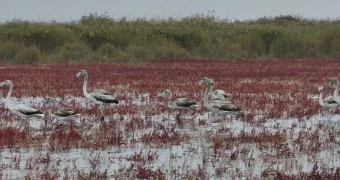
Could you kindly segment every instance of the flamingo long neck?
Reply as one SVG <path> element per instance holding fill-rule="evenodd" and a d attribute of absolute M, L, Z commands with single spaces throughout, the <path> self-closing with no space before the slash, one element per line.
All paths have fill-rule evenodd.
<path fill-rule="evenodd" d="M 319 103 L 323 108 L 325 106 L 324 102 L 322 98 L 323 98 L 323 94 L 324 93 L 320 92 L 319 99 Z"/>
<path fill-rule="evenodd" d="M 214 88 L 214 85 L 210 84 L 209 83 L 209 88 L 207 96 L 209 93 L 212 93 Z M 211 99 L 212 101 L 212 96 Z"/>
<path fill-rule="evenodd" d="M 9 91 L 7 95 L 5 105 L 8 107 L 12 107 L 11 95 L 13 90 L 13 85 L 11 82 L 9 85 Z"/>
<path fill-rule="evenodd" d="M 340 83 L 338 82 L 336 86 L 336 88 L 334 92 L 334 96 L 333 94 L 334 99 L 339 99 L 339 95 L 338 97 Z"/>
<path fill-rule="evenodd" d="M 206 108 L 208 108 L 209 104 L 208 99 L 208 95 L 210 87 L 210 84 L 208 83 L 205 89 L 204 94 L 203 103 Z"/>
<path fill-rule="evenodd" d="M 54 114 L 53 114 L 51 109 L 48 110 L 48 114 L 50 117 L 54 117 Z"/>
<path fill-rule="evenodd" d="M 172 98 L 173 94 L 172 96 L 172 92 L 170 92 L 168 98 L 168 102 L 167 103 L 168 107 L 170 107 L 171 109 L 172 105 L 171 107 Z"/>
<path fill-rule="evenodd" d="M 210 84 L 210 87 L 208 93 L 213 92 L 214 87 L 215 86 Z"/>
<path fill-rule="evenodd" d="M 83 89 L 84 96 L 87 97 L 89 96 L 87 89 L 88 78 L 88 74 L 86 73 L 84 78 Z"/>

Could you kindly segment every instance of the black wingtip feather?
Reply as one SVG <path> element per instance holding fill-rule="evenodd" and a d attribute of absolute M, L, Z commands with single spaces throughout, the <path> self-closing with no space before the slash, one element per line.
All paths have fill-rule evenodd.
<path fill-rule="evenodd" d="M 119 102 L 119 100 L 115 99 L 111 100 L 107 100 L 103 102 L 108 103 L 113 103 L 118 104 Z"/>
<path fill-rule="evenodd" d="M 62 111 L 55 114 L 56 115 L 62 117 L 66 117 L 78 114 L 78 112 L 74 112 L 70 113 L 72 111 L 66 110 L 68 111 Z"/>
<path fill-rule="evenodd" d="M 113 103 L 118 104 L 119 102 L 119 100 L 117 99 L 102 99 L 95 97 L 94 97 L 97 101 L 101 101 L 105 103 Z"/>
<path fill-rule="evenodd" d="M 219 106 L 214 106 L 214 108 L 218 108 L 219 110 L 226 111 L 235 112 L 239 112 L 243 110 L 239 107 L 231 107 L 225 106 L 217 107 Z"/>
<path fill-rule="evenodd" d="M 330 104 L 337 104 L 337 102 L 333 100 L 327 102 Z"/>
<path fill-rule="evenodd" d="M 22 112 L 23 114 L 28 115 L 42 114 L 43 114 L 41 111 L 37 110 L 38 111 L 35 111 L 31 112 L 33 111 L 26 112 Z"/>
<path fill-rule="evenodd" d="M 182 107 L 187 107 L 195 105 L 198 105 L 197 102 L 187 102 L 189 103 L 182 104 L 181 103 Z"/>

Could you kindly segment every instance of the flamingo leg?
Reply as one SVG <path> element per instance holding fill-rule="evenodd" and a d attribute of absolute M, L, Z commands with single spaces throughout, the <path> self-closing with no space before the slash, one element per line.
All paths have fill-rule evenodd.
<path fill-rule="evenodd" d="M 27 118 L 25 121 L 25 128 L 24 126 L 25 132 L 29 133 L 29 129 L 30 125 L 29 127 L 29 122 Z"/>
<path fill-rule="evenodd" d="M 69 131 L 70 133 L 73 127 L 73 124 L 71 122 L 69 125 Z"/>
<path fill-rule="evenodd" d="M 180 118 L 181 116 L 180 111 L 179 111 L 176 117 L 176 118 Z"/>
<path fill-rule="evenodd" d="M 321 110 L 319 108 L 319 118 L 321 118 Z"/>
<path fill-rule="evenodd" d="M 26 125 L 24 120 L 20 120 L 21 123 L 20 124 L 21 127 L 23 127 L 23 131 L 25 131 L 25 125 Z"/>
<path fill-rule="evenodd" d="M 102 107 L 102 105 L 99 106 L 100 114 L 100 119 L 101 123 L 104 123 L 104 115 Z"/>
<path fill-rule="evenodd" d="M 38 119 L 45 121 L 44 122 L 45 128 L 47 125 L 47 119 L 42 118 L 38 117 Z"/>
<path fill-rule="evenodd" d="M 63 125 L 62 123 L 59 123 L 56 127 L 55 129 L 57 130 L 58 129 L 64 126 Z"/>

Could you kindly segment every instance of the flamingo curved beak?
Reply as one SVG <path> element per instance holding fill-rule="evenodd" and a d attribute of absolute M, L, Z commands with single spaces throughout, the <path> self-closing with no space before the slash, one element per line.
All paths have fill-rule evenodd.
<path fill-rule="evenodd" d="M 328 88 L 331 89 L 335 89 L 334 85 L 335 84 L 331 81 L 327 83 Z"/>
<path fill-rule="evenodd" d="M 166 97 L 167 95 L 166 89 L 164 92 L 163 90 L 163 92 L 158 94 L 157 96 L 162 97 Z"/>
<path fill-rule="evenodd" d="M 199 80 L 198 86 L 202 86 L 203 82 L 203 80 L 201 80 L 200 82 Z"/>
<path fill-rule="evenodd" d="M 4 86 L 5 86 L 7 81 L 3 81 L 5 82 L 0 83 L 0 88 Z"/>
<path fill-rule="evenodd" d="M 79 79 L 79 77 L 80 77 L 82 73 L 80 72 L 79 71 L 76 75 L 77 79 Z"/>

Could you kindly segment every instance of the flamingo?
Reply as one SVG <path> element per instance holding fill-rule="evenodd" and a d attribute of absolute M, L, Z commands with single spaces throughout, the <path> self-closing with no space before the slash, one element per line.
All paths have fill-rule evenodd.
<path fill-rule="evenodd" d="M 319 94 L 320 92 L 319 99 L 319 105 L 325 110 L 330 110 L 335 109 L 338 105 L 336 101 L 334 100 L 333 96 L 329 96 L 323 99 L 323 94 L 324 88 L 323 86 L 319 86 L 318 88 Z M 319 109 L 319 117 L 321 117 L 321 114 Z"/>
<path fill-rule="evenodd" d="M 212 100 L 219 100 L 223 101 L 230 97 L 230 94 L 228 94 L 223 90 L 218 89 L 214 91 L 213 90 L 213 86 L 210 90 L 209 94 L 207 95 L 211 95 Z M 201 86 L 202 86 L 203 83 L 207 83 L 210 79 L 206 77 L 203 77 L 205 78 L 201 78 L 203 79 L 199 81 L 198 85 Z"/>
<path fill-rule="evenodd" d="M 57 111 L 53 113 L 50 110 L 50 117 L 55 119 L 60 122 L 64 123 L 66 122 L 70 122 L 74 120 L 72 119 L 78 116 L 79 116 L 81 115 L 77 112 L 73 111 L 69 109 L 61 109 L 57 110 Z M 60 124 L 59 124 L 58 127 L 62 125 Z"/>
<path fill-rule="evenodd" d="M 10 80 L 6 80 L 0 83 L 0 88 L 4 87 L 5 86 L 9 86 L 9 91 L 5 100 L 4 98 L 2 101 L 5 105 L 6 108 L 12 113 L 18 116 L 22 119 L 26 119 L 26 123 L 29 123 L 28 118 L 36 117 L 44 121 L 45 123 L 45 127 L 47 124 L 47 120 L 43 119 L 45 116 L 41 111 L 35 108 L 29 106 L 23 105 L 25 104 L 13 105 L 13 104 L 11 100 L 11 96 L 13 89 L 13 82 Z"/>
<path fill-rule="evenodd" d="M 157 96 L 165 97 L 169 98 L 168 99 L 167 105 L 170 109 L 177 110 L 187 109 L 190 110 L 189 108 L 193 107 L 197 107 L 198 105 L 198 103 L 192 100 L 190 100 L 187 98 L 180 98 L 173 100 L 172 99 L 173 95 L 171 91 L 172 90 L 167 89 Z M 179 118 L 180 114 L 179 115 L 178 113 L 177 118 Z"/>
<path fill-rule="evenodd" d="M 198 105 L 198 103 L 194 101 L 190 100 L 187 98 L 180 98 L 173 100 L 172 99 L 172 92 L 168 89 L 167 89 L 158 95 L 160 96 L 163 97 L 168 97 L 168 102 L 167 104 L 170 109 L 178 110 L 179 109 L 186 109 L 195 106 L 197 107 Z"/>
<path fill-rule="evenodd" d="M 100 120 L 103 124 L 104 120 L 104 117 L 103 112 L 102 105 L 107 104 L 118 104 L 119 102 L 119 100 L 110 93 L 107 91 L 103 89 L 96 89 L 92 91 L 94 92 L 88 93 L 87 91 L 88 75 L 87 71 L 83 69 L 76 74 L 76 76 L 78 79 L 83 75 L 85 76 L 83 84 L 83 93 L 86 98 L 92 102 L 98 105 L 99 105 L 100 115 Z"/>
<path fill-rule="evenodd" d="M 328 110 L 336 108 L 338 105 L 336 101 L 334 100 L 333 96 L 329 96 L 323 99 L 323 94 L 324 88 L 323 86 L 319 86 L 318 88 L 319 94 L 320 92 L 319 99 L 319 104 L 323 109 Z"/>
<path fill-rule="evenodd" d="M 211 89 L 214 85 L 214 81 L 211 79 L 210 78 L 207 82 L 207 86 L 205 90 L 203 104 L 204 102 L 204 105 L 208 110 L 220 115 L 225 115 L 240 112 L 242 112 L 241 108 L 233 104 L 227 102 L 219 101 L 213 101 L 209 102 L 208 97 L 208 95 Z"/>
<path fill-rule="evenodd" d="M 338 104 L 340 104 L 340 97 L 338 96 L 340 83 L 339 82 L 336 78 L 333 78 L 333 80 L 332 78 L 328 84 L 328 87 L 333 88 L 334 88 L 334 84 L 336 87 L 334 91 L 333 97 L 334 101 Z"/>

